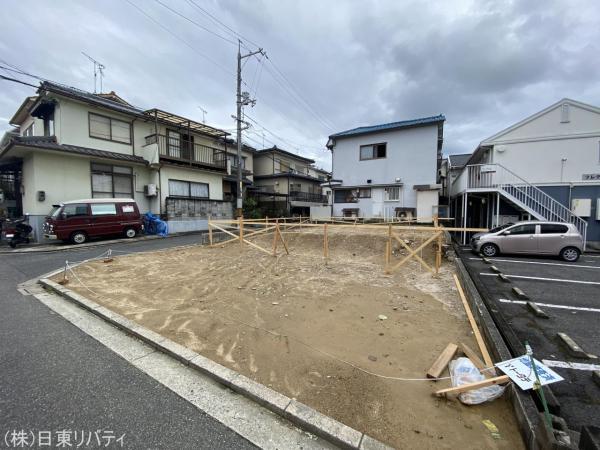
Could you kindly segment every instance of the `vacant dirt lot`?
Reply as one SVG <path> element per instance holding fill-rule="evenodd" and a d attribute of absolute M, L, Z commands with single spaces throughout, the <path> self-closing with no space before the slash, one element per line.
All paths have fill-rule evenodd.
<path fill-rule="evenodd" d="M 354 229 L 330 229 L 330 258 L 327 263 L 322 256 L 322 232 L 319 228 L 284 234 L 292 254 L 275 258 L 250 247 L 234 243 L 213 248 L 198 247 L 114 258 L 113 263 L 94 262 L 78 267 L 75 273 L 94 294 L 72 280 L 69 286 L 79 292 L 145 326 L 254 379 L 398 448 L 523 448 L 508 402 L 504 398 L 482 406 L 468 407 L 454 401 L 436 399 L 431 395 L 434 390 L 451 385 L 449 381 L 402 381 L 385 377 L 421 378 L 448 342 L 465 342 L 477 348 L 452 281 L 453 264 L 444 262 L 439 278 L 434 278 L 415 262 L 410 262 L 405 269 L 390 276 L 383 273 L 385 230 L 368 231 Z M 488 418 L 500 429 L 501 439 L 494 439 L 481 422 Z M 268 248 L 271 244 L 271 236 L 256 237 L 255 242 Z M 403 237 L 418 242 L 426 237 L 408 231 Z M 423 255 L 425 261 L 433 261 L 433 255 L 430 250 Z"/>

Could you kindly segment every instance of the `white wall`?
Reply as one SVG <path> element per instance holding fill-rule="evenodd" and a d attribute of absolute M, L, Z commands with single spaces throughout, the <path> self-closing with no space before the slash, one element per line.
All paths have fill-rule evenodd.
<path fill-rule="evenodd" d="M 431 222 L 433 219 L 433 215 L 437 214 L 437 207 L 439 203 L 439 191 L 435 190 L 427 190 L 425 191 L 417 191 L 417 209 L 416 211 L 418 222 Z"/>
<path fill-rule="evenodd" d="M 343 216 L 343 210 L 359 208 L 359 217 L 370 218 L 379 217 L 377 218 L 390 217 L 394 217 L 396 208 L 405 206 L 404 199 L 406 196 L 406 187 L 400 187 L 400 199 L 397 201 L 384 201 L 384 188 L 376 188 L 371 188 L 371 198 L 358 198 L 356 203 L 333 203 L 333 210 L 334 216 L 339 217 Z M 416 207 L 416 195 L 414 205 L 407 205 L 407 207 Z M 335 200 L 335 194 L 331 197 Z"/>
<path fill-rule="evenodd" d="M 437 147 L 438 129 L 436 125 L 384 132 L 348 138 L 338 138 L 333 153 L 333 178 L 342 180 L 344 186 L 359 186 L 368 185 L 367 180 L 371 179 L 371 184 L 394 184 L 399 177 L 404 185 L 404 207 L 416 207 L 416 194 L 412 186 L 420 184 L 435 184 L 437 176 Z M 360 146 L 387 142 L 386 158 L 361 161 L 359 152 Z"/>

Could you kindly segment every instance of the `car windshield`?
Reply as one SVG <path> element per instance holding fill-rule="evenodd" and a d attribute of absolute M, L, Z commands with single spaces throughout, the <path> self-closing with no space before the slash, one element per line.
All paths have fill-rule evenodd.
<path fill-rule="evenodd" d="M 60 205 L 53 205 L 52 209 L 48 215 L 51 217 L 57 217 L 59 214 L 61 207 Z"/>
<path fill-rule="evenodd" d="M 495 233 L 514 225 L 514 223 L 510 222 L 508 223 L 507 223 L 491 229 L 489 232 L 491 233 Z"/>

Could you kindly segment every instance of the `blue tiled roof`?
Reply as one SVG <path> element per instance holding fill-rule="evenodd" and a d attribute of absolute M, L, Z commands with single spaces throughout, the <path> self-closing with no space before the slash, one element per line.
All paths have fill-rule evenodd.
<path fill-rule="evenodd" d="M 445 116 L 441 114 L 440 115 L 428 117 L 395 122 L 370 126 L 365 126 L 352 129 L 333 134 L 330 138 L 342 137 L 356 135 L 366 134 L 381 131 L 421 126 L 433 124 L 445 121 Z"/>

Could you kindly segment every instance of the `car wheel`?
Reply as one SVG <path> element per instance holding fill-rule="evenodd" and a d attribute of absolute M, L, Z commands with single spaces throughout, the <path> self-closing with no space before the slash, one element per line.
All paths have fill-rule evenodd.
<path fill-rule="evenodd" d="M 573 247 L 567 247 L 563 249 L 562 249 L 560 253 L 560 257 L 565 261 L 570 262 L 575 262 L 579 259 L 580 253 L 580 252 L 577 248 Z"/>
<path fill-rule="evenodd" d="M 127 228 L 125 231 L 125 236 L 128 238 L 134 238 L 137 234 L 137 230 L 134 228 Z"/>
<path fill-rule="evenodd" d="M 482 245 L 480 249 L 480 253 L 484 255 L 486 257 L 492 257 L 496 256 L 499 252 L 498 248 L 495 244 L 487 243 Z"/>
<path fill-rule="evenodd" d="M 81 231 L 77 231 L 73 233 L 72 233 L 70 241 L 74 244 L 82 244 L 86 242 L 87 240 L 87 234 Z"/>
<path fill-rule="evenodd" d="M 9 244 L 12 249 L 15 249 L 17 246 L 16 242 L 12 241 L 10 241 Z"/>

